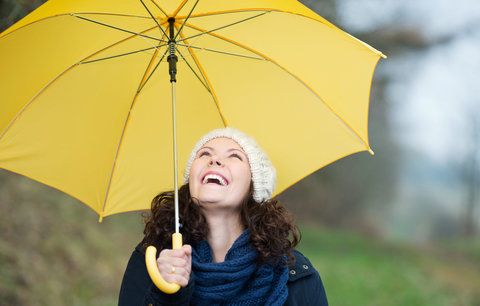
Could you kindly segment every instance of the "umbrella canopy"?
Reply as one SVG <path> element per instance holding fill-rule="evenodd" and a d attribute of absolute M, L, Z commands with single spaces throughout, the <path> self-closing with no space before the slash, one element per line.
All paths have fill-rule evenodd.
<path fill-rule="evenodd" d="M 177 123 L 178 159 L 181 171 L 196 140 L 207 131 L 218 127 L 233 126 L 254 137 L 267 153 L 277 169 L 277 194 L 314 171 L 340 158 L 361 151 L 371 151 L 368 136 L 369 93 L 374 70 L 381 53 L 339 29 L 295 0 L 276 1 L 256 0 L 229 1 L 91 0 L 50 0 L 0 35 L 0 167 L 26 176 L 67 193 L 89 206 L 102 217 L 122 212 L 147 209 L 156 193 L 173 189 L 172 110 L 167 58 L 169 18 L 174 18 L 177 65 Z"/>

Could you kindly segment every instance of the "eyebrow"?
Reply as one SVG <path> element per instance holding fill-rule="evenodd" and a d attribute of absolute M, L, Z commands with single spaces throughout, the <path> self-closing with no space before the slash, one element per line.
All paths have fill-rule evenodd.
<path fill-rule="evenodd" d="M 245 153 L 241 150 L 239 149 L 231 148 L 227 150 L 227 152 L 236 151 L 241 152 L 245 157 L 247 156 L 246 153 Z M 215 150 L 211 147 L 207 146 L 204 146 L 200 148 L 199 151 L 206 148 L 207 149 L 214 151 Z"/>

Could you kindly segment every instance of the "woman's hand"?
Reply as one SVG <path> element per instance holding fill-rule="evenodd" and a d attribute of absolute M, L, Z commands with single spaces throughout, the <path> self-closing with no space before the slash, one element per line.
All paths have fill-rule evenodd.
<path fill-rule="evenodd" d="M 165 249 L 161 251 L 158 259 L 157 260 L 157 265 L 160 272 L 165 281 L 178 284 L 183 287 L 186 287 L 189 281 L 191 270 L 191 256 L 192 250 L 190 245 L 184 245 L 179 249 Z"/>

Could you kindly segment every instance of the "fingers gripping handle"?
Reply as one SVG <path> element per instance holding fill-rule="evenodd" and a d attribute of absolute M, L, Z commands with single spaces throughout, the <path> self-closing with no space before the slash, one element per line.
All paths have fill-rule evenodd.
<path fill-rule="evenodd" d="M 169 283 L 163 279 L 158 268 L 156 260 L 156 248 L 153 246 L 148 246 L 146 250 L 145 257 L 146 265 L 148 273 L 154 284 L 164 293 L 171 294 L 176 293 L 180 289 L 180 285 L 173 283 Z M 179 233 L 174 233 L 172 236 L 172 249 L 180 249 L 183 243 L 182 240 L 182 235 Z"/>

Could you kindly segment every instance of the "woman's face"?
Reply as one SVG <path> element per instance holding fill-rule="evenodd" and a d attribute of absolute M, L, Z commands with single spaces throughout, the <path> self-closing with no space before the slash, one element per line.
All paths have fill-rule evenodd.
<path fill-rule="evenodd" d="M 203 205 L 221 208 L 230 208 L 239 209 L 241 203 L 245 198 L 250 189 L 251 179 L 251 175 L 249 163 L 246 154 L 237 143 L 229 138 L 215 138 L 206 143 L 197 153 L 191 167 L 189 179 L 189 185 L 191 197 Z"/>

